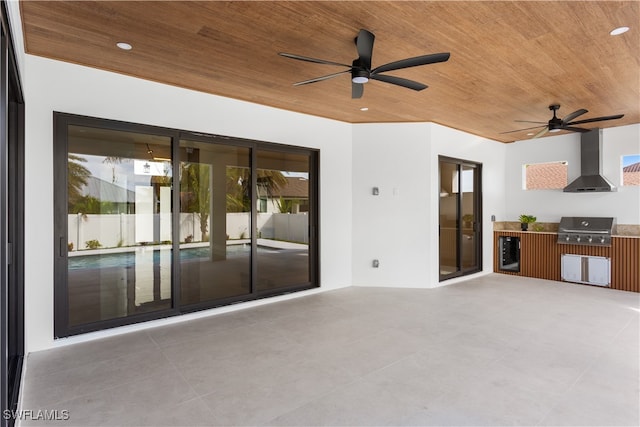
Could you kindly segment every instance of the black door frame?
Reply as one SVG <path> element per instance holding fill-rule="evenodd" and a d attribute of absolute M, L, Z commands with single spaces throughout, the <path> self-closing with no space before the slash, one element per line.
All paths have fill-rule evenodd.
<path fill-rule="evenodd" d="M 438 175 L 440 181 L 440 166 L 441 162 L 455 164 L 460 178 L 458 181 L 457 212 L 456 226 L 457 232 L 456 240 L 457 242 L 456 249 L 456 264 L 457 271 L 444 275 L 440 273 L 440 267 L 438 267 L 440 282 L 450 279 L 476 273 L 482 271 L 483 260 L 482 259 L 482 242 L 483 238 L 482 219 L 482 163 L 444 156 L 438 156 L 438 166 L 439 170 Z M 473 185 L 475 198 L 473 207 L 474 211 L 473 229 L 476 238 L 474 246 L 476 265 L 471 267 L 465 268 L 462 267 L 462 246 L 464 237 L 462 227 L 462 199 L 463 195 L 462 190 L 462 170 L 463 166 L 474 167 L 474 181 Z M 440 208 L 439 206 L 438 218 L 440 218 Z M 439 192 L 441 187 L 439 187 L 435 190 Z"/>
<path fill-rule="evenodd" d="M 0 110 L 2 114 L 0 136 L 0 297 L 2 308 L 0 339 L 1 354 L 0 359 L 2 380 L 1 393 L 1 426 L 14 426 L 15 420 L 10 411 L 16 411 L 24 354 L 24 100 L 13 45 L 6 4 L 3 0 L 1 4 L 0 83 Z"/>

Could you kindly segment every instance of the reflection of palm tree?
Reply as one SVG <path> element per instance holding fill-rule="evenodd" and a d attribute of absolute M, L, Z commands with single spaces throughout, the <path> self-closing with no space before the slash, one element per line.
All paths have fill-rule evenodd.
<path fill-rule="evenodd" d="M 80 162 L 86 162 L 86 159 L 73 154 L 69 154 L 68 157 L 67 173 L 68 187 L 68 206 L 71 207 L 82 197 L 82 188 L 87 185 L 87 179 L 93 175 L 91 173 L 87 168 L 80 164 Z"/>
<path fill-rule="evenodd" d="M 211 165 L 200 163 L 181 163 L 180 173 L 181 212 L 197 213 L 200 220 L 200 228 L 203 237 L 203 241 L 207 240 L 208 224 L 208 219 L 210 212 L 210 200 L 211 195 L 210 184 L 210 178 Z M 230 213 L 237 212 L 251 212 L 251 177 L 249 168 L 239 167 L 226 167 L 226 212 Z M 258 169 L 258 187 L 266 192 L 269 197 L 279 188 L 287 183 L 286 177 L 279 171 Z"/>
<path fill-rule="evenodd" d="M 103 163 L 111 164 L 112 168 L 112 183 L 116 183 L 117 179 L 115 173 L 115 169 L 116 165 L 120 164 L 124 161 L 129 163 L 130 159 L 117 156 L 107 156 L 103 159 Z"/>
<path fill-rule="evenodd" d="M 257 182 L 258 188 L 263 188 L 267 193 L 268 197 L 273 197 L 274 191 L 287 184 L 287 180 L 281 171 L 274 170 L 258 169 L 257 172 L 258 173 Z"/>
<path fill-rule="evenodd" d="M 227 167 L 227 212 L 249 212 L 251 209 L 251 185 L 250 170 L 247 168 L 233 167 Z M 272 197 L 275 191 L 287 183 L 286 177 L 280 171 L 263 169 L 257 169 L 257 178 L 258 194 L 265 191 L 267 197 Z"/>
<path fill-rule="evenodd" d="M 210 205 L 210 165 L 198 163 L 181 163 L 180 189 L 182 194 L 187 194 L 189 197 L 182 201 L 181 211 L 198 213 L 200 220 L 200 228 L 202 235 L 202 240 L 207 242 L 208 220 Z"/>

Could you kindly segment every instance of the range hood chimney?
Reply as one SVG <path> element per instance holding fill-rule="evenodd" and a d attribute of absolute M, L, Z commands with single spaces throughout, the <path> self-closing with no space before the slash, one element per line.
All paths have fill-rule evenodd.
<path fill-rule="evenodd" d="M 616 191 L 616 187 L 604 177 L 601 175 L 602 167 L 602 129 L 596 128 L 581 134 L 581 175 L 562 190 L 565 192 L 607 192 Z"/>

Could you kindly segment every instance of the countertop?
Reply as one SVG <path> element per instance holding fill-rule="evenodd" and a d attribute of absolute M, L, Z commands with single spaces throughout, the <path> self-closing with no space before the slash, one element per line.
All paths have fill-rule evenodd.
<path fill-rule="evenodd" d="M 520 222 L 512 221 L 506 221 L 502 222 L 494 222 L 493 231 L 504 231 L 522 233 L 557 234 L 559 223 L 539 223 L 529 224 L 529 228 L 528 231 L 521 231 L 521 227 Z M 640 238 L 640 225 L 626 224 L 617 224 L 616 229 L 616 234 L 612 235 L 612 237 L 625 238 Z M 537 226 L 542 228 L 538 232 L 533 228 Z"/>

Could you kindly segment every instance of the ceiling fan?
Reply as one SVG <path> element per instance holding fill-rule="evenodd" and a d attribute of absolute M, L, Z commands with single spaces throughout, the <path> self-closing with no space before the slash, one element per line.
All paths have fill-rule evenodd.
<path fill-rule="evenodd" d="M 542 136 L 548 132 L 557 132 L 562 130 L 566 130 L 576 132 L 588 132 L 589 129 L 574 126 L 581 124 L 601 121 L 619 119 L 623 117 L 623 114 L 599 117 L 575 121 L 576 118 L 588 112 L 586 109 L 580 109 L 573 112 L 561 119 L 556 116 L 556 112 L 561 106 L 557 104 L 548 106 L 549 110 L 553 111 L 553 116 L 547 123 L 543 122 L 520 120 L 516 120 L 516 122 L 527 123 L 535 123 L 540 124 L 537 126 L 500 133 L 505 134 L 544 127 L 531 138 L 537 138 Z"/>
<path fill-rule="evenodd" d="M 419 91 L 428 87 L 424 84 L 399 77 L 381 74 L 385 72 L 446 61 L 450 58 L 450 52 L 431 54 L 409 58 L 382 65 L 371 69 L 373 47 L 375 38 L 374 34 L 362 28 L 355 39 L 355 43 L 357 48 L 358 58 L 350 65 L 288 53 L 280 52 L 281 56 L 293 59 L 315 63 L 347 67 L 348 69 L 343 71 L 295 83 L 294 86 L 304 85 L 330 79 L 343 74 L 351 73 L 352 79 L 352 99 L 362 98 L 363 93 L 363 85 L 371 79 L 388 83 Z"/>

